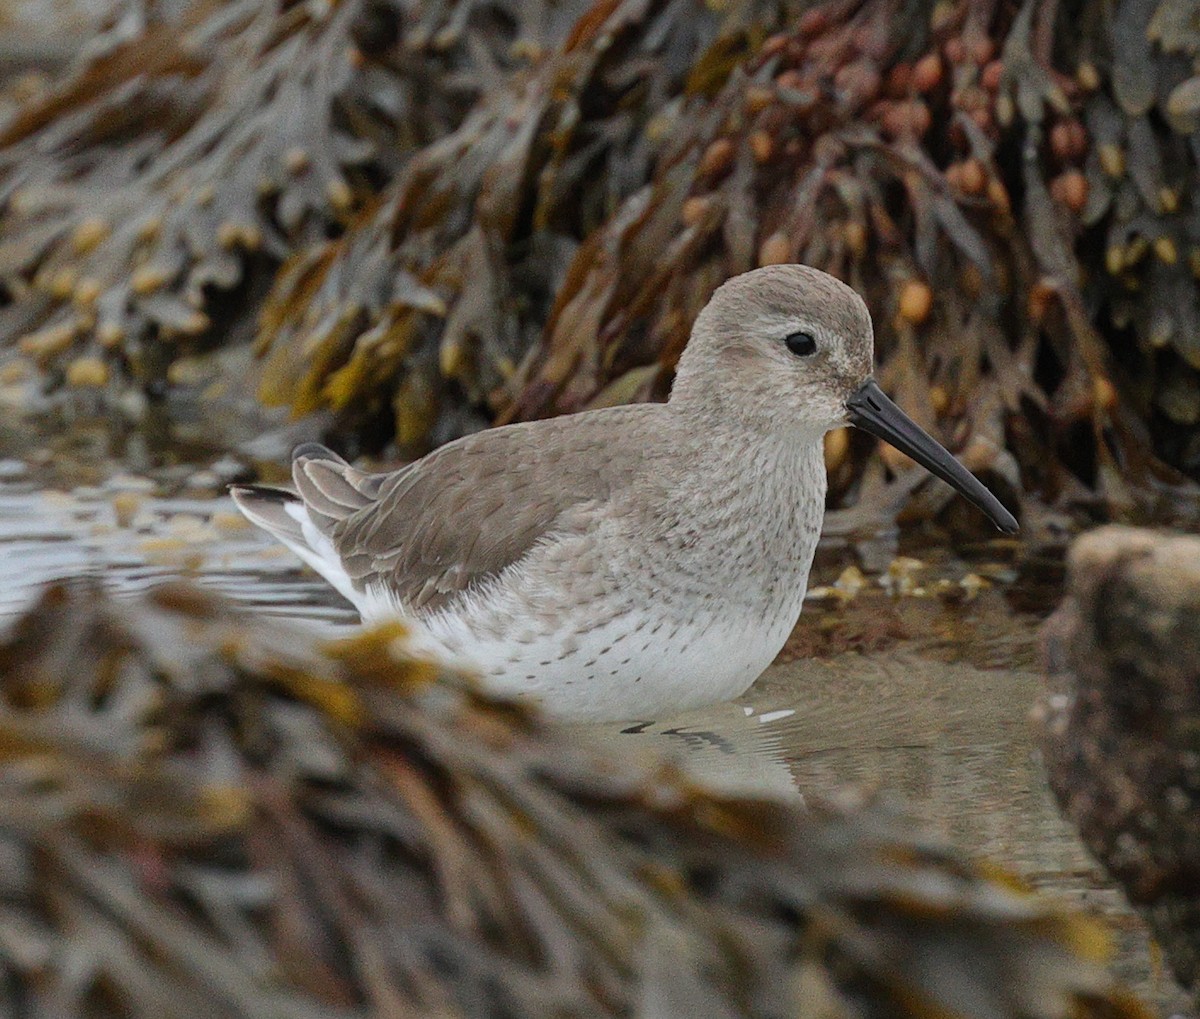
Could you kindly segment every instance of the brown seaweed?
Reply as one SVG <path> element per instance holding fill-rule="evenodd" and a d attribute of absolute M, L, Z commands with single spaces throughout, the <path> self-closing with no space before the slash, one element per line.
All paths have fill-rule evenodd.
<path fill-rule="evenodd" d="M 768 262 L 798 259 L 834 272 L 864 292 L 875 316 L 882 383 L 975 470 L 1035 500 L 1113 514 L 1152 510 L 1200 466 L 1200 220 L 1197 216 L 1200 35 L 1188 0 L 1119 0 L 1110 19 L 1080 0 L 828 1 L 784 9 L 761 0 L 634 0 L 429 4 L 398 10 L 382 0 L 263 7 L 231 1 L 191 7 L 189 32 L 156 24 L 95 54 L 0 125 L 0 275 L 10 303 L 0 310 L 0 339 L 53 381 L 110 389 L 159 377 L 182 350 L 257 333 L 265 401 L 333 413 L 333 430 L 377 444 L 382 434 L 408 456 L 477 426 L 663 395 L 694 316 L 723 278 Z M 834 437 L 828 452 L 835 493 L 891 513 L 905 487 L 883 482 L 908 468 L 904 460 Z M 909 507 L 918 516 L 940 511 L 945 494 L 928 486 Z M 217 291 L 240 286 L 235 302 L 213 302 Z"/>
<path fill-rule="evenodd" d="M 30 1016 L 645 1016 L 1028 1016 L 1147 1016 L 1100 966 L 1105 940 L 1092 923 L 1032 895 L 995 867 L 966 860 L 882 804 L 800 807 L 712 795 L 660 766 L 595 757 L 568 736 L 523 711 L 482 699 L 466 681 L 410 659 L 398 625 L 324 644 L 290 625 L 254 618 L 195 588 L 172 584 L 136 602 L 111 601 L 92 581 L 52 587 L 0 647 L 0 846 L 5 862 L 0 900 L 0 1002 Z"/>
<path fill-rule="evenodd" d="M 643 37 L 662 38 L 653 16 L 631 25 L 618 5 L 592 37 L 597 64 L 567 50 L 493 100 L 399 180 L 371 220 L 281 276 L 266 308 L 260 342 L 270 350 L 266 393 L 299 409 L 330 406 L 352 421 L 390 395 L 400 445 L 417 452 L 460 393 L 502 422 L 662 394 L 695 314 L 722 279 L 770 261 L 800 260 L 832 271 L 865 292 L 876 316 L 881 379 L 978 470 L 991 471 L 1047 501 L 1098 501 L 1112 507 L 1150 506 L 1159 482 L 1179 481 L 1156 456 L 1145 424 L 1165 412 L 1175 426 L 1200 420 L 1190 396 L 1200 390 L 1188 361 L 1197 301 L 1189 195 L 1198 165 L 1184 135 L 1154 126 L 1124 92 L 1138 74 L 1166 78 L 1156 101 L 1182 112 L 1188 92 L 1176 95 L 1187 69 L 1162 49 L 1198 56 L 1193 35 L 1165 32 L 1181 15 L 1159 3 L 1142 49 L 1121 54 L 1129 80 L 1109 85 L 1083 56 L 1118 29 L 1095 22 L 1077 44 L 1076 66 L 1049 45 L 1079 13 L 1068 5 L 1028 3 L 1012 18 L 991 3 L 902 6 L 882 2 L 818 4 L 780 35 L 728 24 L 694 56 L 688 79 L 638 89 L 604 105 Z M 602 196 L 611 211 L 601 223 L 579 220 L 589 195 L 616 184 L 626 193 Z M 1125 238 L 1146 236 L 1144 264 L 1127 257 Z M 465 189 L 457 190 L 467 152 L 482 163 Z M 1102 257 L 1092 255 L 1101 229 L 1111 238 Z M 444 310 L 424 298 L 428 285 L 448 303 Z M 612 138 L 638 116 L 640 133 Z M 1128 328 L 1138 337 L 1138 356 L 1121 337 Z M 628 178 L 628 165 L 647 166 L 646 178 Z M 568 176 L 587 159 L 588 179 Z"/>
<path fill-rule="evenodd" d="M 455 125 L 465 100 L 483 88 L 501 57 L 461 39 L 463 24 L 481 4 L 429 5 L 402 41 L 399 8 L 382 0 L 269 4 L 233 2 L 185 5 L 177 21 L 152 18 L 134 35 L 113 28 L 71 74 L 26 96 L 0 123 L 0 278 L 9 295 L 8 308 L 0 308 L 0 335 L 43 369 L 57 368 L 73 385 L 104 386 L 114 372 L 145 384 L 166 381 L 166 367 L 181 353 L 238 323 L 248 326 L 254 288 L 215 326 L 211 309 L 218 295 L 243 285 L 249 269 L 272 269 L 291 253 L 323 242 L 421 145 Z M 527 19 L 545 21 L 541 4 L 530 2 L 510 11 L 519 30 Z"/>

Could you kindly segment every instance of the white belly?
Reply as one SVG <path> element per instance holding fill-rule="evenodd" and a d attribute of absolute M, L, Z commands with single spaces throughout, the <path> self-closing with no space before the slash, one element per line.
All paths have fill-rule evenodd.
<path fill-rule="evenodd" d="M 574 627 L 566 612 L 540 626 L 517 611 L 498 627 L 494 615 L 483 623 L 478 616 L 437 616 L 414 624 L 417 648 L 478 673 L 489 690 L 497 694 L 535 702 L 550 715 L 579 721 L 650 720 L 739 696 L 759 677 L 785 643 L 799 613 L 805 587 L 802 582 L 792 596 L 782 598 L 769 618 L 731 611 L 699 612 L 682 619 L 621 605 L 601 614 L 609 618 L 592 626 L 592 618 L 584 618 L 585 630 Z M 394 605 L 378 614 L 395 617 Z"/>

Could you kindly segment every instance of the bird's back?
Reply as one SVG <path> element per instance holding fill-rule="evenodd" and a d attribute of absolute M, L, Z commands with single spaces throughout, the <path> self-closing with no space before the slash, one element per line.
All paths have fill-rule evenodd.
<path fill-rule="evenodd" d="M 300 554 L 363 611 L 367 602 L 376 615 L 378 599 L 370 595 L 385 588 L 397 613 L 415 617 L 444 609 L 520 560 L 578 506 L 605 504 L 638 482 L 659 454 L 674 422 L 666 405 L 648 404 L 602 409 L 550 420 L 511 425 L 465 436 L 396 471 L 382 474 L 364 473 L 318 445 L 299 447 L 292 466 L 296 495 L 247 485 L 233 494 L 246 514 Z"/>

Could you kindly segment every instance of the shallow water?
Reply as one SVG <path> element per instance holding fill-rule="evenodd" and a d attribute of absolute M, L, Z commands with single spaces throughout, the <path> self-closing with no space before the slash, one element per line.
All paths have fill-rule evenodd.
<path fill-rule="evenodd" d="M 675 718 L 579 729 L 583 737 L 615 752 L 668 749 L 695 774 L 728 789 L 780 796 L 822 796 L 848 785 L 901 797 L 916 814 L 964 848 L 1005 864 L 1046 892 L 1102 913 L 1116 934 L 1118 971 L 1161 1014 L 1186 1011 L 1186 1000 L 1154 963 L 1145 930 L 1062 821 L 1044 784 L 1030 712 L 1042 689 L 1036 669 L 1036 634 L 1041 615 L 1051 602 L 1057 558 L 1025 555 L 1023 566 L 1002 550 L 978 550 L 966 561 L 926 549 L 933 561 L 923 568 L 905 559 L 885 577 L 890 593 L 872 576 L 853 598 L 812 599 L 787 650 L 742 701 Z M 101 576 L 118 592 L 135 593 L 169 576 L 188 575 L 268 614 L 294 617 L 330 630 L 355 623 L 351 607 L 265 535 L 245 524 L 223 492 L 221 471 L 178 471 L 156 480 L 97 468 L 94 484 L 56 489 L 44 470 L 14 459 L 0 461 L 0 626 L 28 605 L 42 585 L 56 577 L 89 573 Z M 835 583 L 851 556 L 830 541 L 818 558 L 813 587 Z M 853 572 L 840 581 L 847 590 L 859 584 Z"/>

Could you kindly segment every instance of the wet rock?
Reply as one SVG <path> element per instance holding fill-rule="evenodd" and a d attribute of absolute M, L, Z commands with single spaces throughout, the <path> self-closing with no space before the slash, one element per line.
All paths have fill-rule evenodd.
<path fill-rule="evenodd" d="M 1079 539 L 1069 555 L 1066 599 L 1044 628 L 1049 694 L 1043 709 L 1045 757 L 1051 785 L 1065 814 L 1075 824 L 1087 846 L 1124 888 L 1129 899 L 1150 924 L 1181 984 L 1200 996 L 1200 539 L 1108 526 Z"/>
<path fill-rule="evenodd" d="M 1103 971 L 1104 938 L 1090 922 L 1024 892 L 993 867 L 969 861 L 877 803 L 813 808 L 713 795 L 662 767 L 601 757 L 528 713 L 481 698 L 467 680 L 410 659 L 398 625 L 327 643 L 296 627 L 254 617 L 195 587 L 168 585 L 137 601 L 113 602 L 93 583 L 50 588 L 0 648 L 0 1009 L 29 1016 L 428 1016 L 462 1017 L 747 1016 L 1140 1016 L 1146 1014 Z"/>

